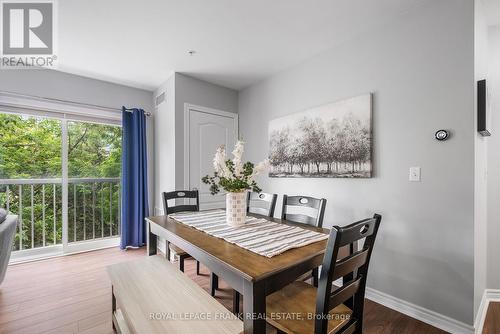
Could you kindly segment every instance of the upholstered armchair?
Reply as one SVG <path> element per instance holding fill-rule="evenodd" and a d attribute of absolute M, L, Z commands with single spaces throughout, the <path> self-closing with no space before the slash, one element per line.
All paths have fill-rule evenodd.
<path fill-rule="evenodd" d="M 10 257 L 17 224 L 18 220 L 18 216 L 14 215 L 7 215 L 4 209 L 0 209 L 0 284 L 3 282 L 9 261 Z"/>

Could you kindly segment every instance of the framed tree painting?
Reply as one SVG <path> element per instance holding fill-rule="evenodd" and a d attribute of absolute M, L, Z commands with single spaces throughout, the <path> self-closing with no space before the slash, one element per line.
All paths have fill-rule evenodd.
<path fill-rule="evenodd" d="M 372 174 L 372 94 L 366 94 L 313 108 L 273 120 L 269 124 L 269 158 L 271 166 L 269 173 L 269 177 L 316 177 L 339 178 L 370 178 Z"/>

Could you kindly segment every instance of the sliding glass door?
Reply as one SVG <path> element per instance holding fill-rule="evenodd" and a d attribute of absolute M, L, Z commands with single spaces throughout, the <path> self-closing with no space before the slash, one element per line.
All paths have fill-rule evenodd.
<path fill-rule="evenodd" d="M 0 206 L 19 216 L 19 222 L 13 247 L 13 259 L 23 260 L 35 257 L 55 255 L 63 253 L 89 250 L 118 244 L 119 235 L 121 143 L 121 128 L 115 125 L 62 119 L 0 113 Z"/>
<path fill-rule="evenodd" d="M 117 126 L 84 122 L 71 121 L 67 123 L 68 179 L 68 241 L 70 250 L 85 250 L 91 240 L 90 247 L 103 247 L 109 244 L 109 240 L 118 237 L 120 232 L 120 182 L 121 160 L 121 128 Z"/>
<path fill-rule="evenodd" d="M 19 222 L 13 246 L 13 251 L 27 254 L 34 254 L 31 250 L 62 244 L 62 208 L 61 204 L 62 194 L 62 155 L 61 148 L 62 143 L 61 120 L 5 114 L 0 114 L 0 206 L 19 216 Z"/>

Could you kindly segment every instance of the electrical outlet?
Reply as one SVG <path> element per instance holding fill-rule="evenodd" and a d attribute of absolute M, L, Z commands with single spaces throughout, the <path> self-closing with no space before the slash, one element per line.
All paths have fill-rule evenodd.
<path fill-rule="evenodd" d="M 419 167 L 410 167 L 409 172 L 409 181 L 416 182 L 420 182 L 421 180 L 421 168 Z"/>

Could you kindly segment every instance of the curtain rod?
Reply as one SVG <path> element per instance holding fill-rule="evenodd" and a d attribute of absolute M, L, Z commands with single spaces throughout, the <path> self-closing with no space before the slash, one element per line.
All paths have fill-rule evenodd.
<path fill-rule="evenodd" d="M 125 106 L 124 111 L 128 112 L 133 113 L 135 108 L 126 108 Z M 151 112 L 144 111 L 145 116 L 149 117 L 150 115 L 151 117 Z M 120 110 L 121 112 L 121 109 Z"/>

